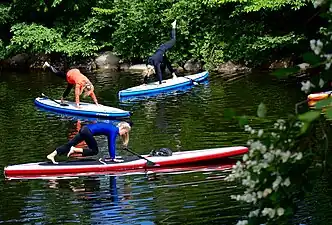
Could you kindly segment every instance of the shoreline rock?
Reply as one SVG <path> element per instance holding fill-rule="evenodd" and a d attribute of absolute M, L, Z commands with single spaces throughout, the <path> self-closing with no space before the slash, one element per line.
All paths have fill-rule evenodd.
<path fill-rule="evenodd" d="M 0 62 L 0 70 L 18 71 L 27 69 L 32 70 L 42 70 L 42 66 L 46 60 L 60 70 L 64 70 L 75 67 L 85 72 L 102 71 L 128 71 L 139 72 L 143 71 L 146 67 L 145 63 L 137 64 L 132 64 L 129 62 L 123 62 L 115 53 L 108 51 L 99 54 L 95 57 L 92 57 L 78 61 L 68 61 L 65 57 L 57 55 L 49 55 L 45 54 L 31 55 L 24 53 L 18 54 L 8 59 L 2 60 Z M 208 70 L 225 74 L 229 74 L 241 72 L 250 72 L 255 68 L 250 68 L 244 65 L 228 61 L 220 64 L 214 68 Z M 190 59 L 185 62 L 183 66 L 173 65 L 175 70 L 178 73 L 189 72 L 196 73 L 207 69 L 202 61 L 194 59 Z M 269 70 L 292 65 L 291 61 L 288 57 L 283 60 L 277 60 L 261 66 L 262 69 L 269 69 Z"/>

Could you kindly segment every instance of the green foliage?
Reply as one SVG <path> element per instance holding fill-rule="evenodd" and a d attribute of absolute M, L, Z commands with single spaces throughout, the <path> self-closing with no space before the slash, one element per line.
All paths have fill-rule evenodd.
<path fill-rule="evenodd" d="M 0 60 L 5 58 L 6 54 L 6 50 L 2 40 L 0 38 Z"/>
<path fill-rule="evenodd" d="M 50 29 L 40 25 L 34 24 L 28 25 L 24 23 L 14 25 L 11 29 L 13 36 L 11 40 L 11 44 L 8 48 L 8 51 L 17 53 L 21 52 L 40 53 L 50 53 L 55 52 L 67 54 L 69 56 L 80 56 L 84 57 L 93 55 L 104 46 L 102 45 L 98 45 L 94 39 L 89 39 L 78 34 L 74 32 L 68 34 L 67 37 L 62 37 L 60 32 L 54 29 Z M 89 27 L 84 27 L 83 25 L 83 29 L 88 29 Z M 92 31 L 86 33 L 90 35 L 91 35 Z"/>
<path fill-rule="evenodd" d="M 306 20 L 306 16 L 311 17 L 310 13 L 304 16 L 303 20 L 288 24 L 281 27 L 273 21 L 279 20 L 281 25 L 298 17 L 295 9 L 312 6 L 303 1 L 298 0 L 294 1 L 286 0 L 271 1 L 255 0 L 250 1 L 234 0 L 216 0 L 204 1 L 194 0 L 190 1 L 184 0 L 98 0 L 87 1 L 83 0 L 54 0 L 50 1 L 38 0 L 17 0 L 7 4 L 0 3 L 0 23 L 12 28 L 3 40 L 12 54 L 22 51 L 39 52 L 57 52 L 72 56 L 88 56 L 104 50 L 113 50 L 125 60 L 144 61 L 152 54 L 160 44 L 169 40 L 172 21 L 177 18 L 177 43 L 168 54 L 170 60 L 182 66 L 185 61 L 192 58 L 203 61 L 208 68 L 213 67 L 230 60 L 252 66 L 261 64 L 283 54 L 293 53 L 302 49 L 293 49 L 296 44 L 306 40 L 307 30 L 303 28 L 299 29 Z M 35 36 L 37 41 L 35 46 L 32 40 Z M 6 40 L 12 36 L 14 40 Z M 83 43 L 78 43 L 79 39 Z"/>
<path fill-rule="evenodd" d="M 307 52 L 303 54 L 303 58 L 304 62 L 311 64 L 313 66 L 314 66 L 321 63 L 321 58 L 313 53 L 314 52 Z"/>
<path fill-rule="evenodd" d="M 9 13 L 10 9 L 11 8 L 7 5 L 3 4 L 4 5 L 0 4 L 0 26 L 7 23 L 8 21 L 9 23 L 10 18 L 11 18 Z"/>
<path fill-rule="evenodd" d="M 12 26 L 11 31 L 13 34 L 11 41 L 11 45 L 7 47 L 9 51 L 20 52 L 26 52 L 24 51 L 35 53 L 42 53 L 40 52 L 51 53 L 54 49 L 54 47 L 57 43 L 62 41 L 61 36 L 56 30 L 47 28 L 41 25 L 33 24 L 20 23 Z"/>
<path fill-rule="evenodd" d="M 210 4 L 215 4 L 236 3 L 240 3 L 240 6 L 237 12 L 246 12 L 244 13 L 255 12 L 263 9 L 266 10 L 279 10 L 283 7 L 290 6 L 292 9 L 297 10 L 304 6 L 308 4 L 308 0 L 275 0 L 273 1 L 267 0 L 219 0 L 206 0 L 204 1 Z"/>

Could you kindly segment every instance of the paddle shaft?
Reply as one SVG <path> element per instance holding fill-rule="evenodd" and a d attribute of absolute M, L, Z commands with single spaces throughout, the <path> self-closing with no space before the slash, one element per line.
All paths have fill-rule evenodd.
<path fill-rule="evenodd" d="M 134 155 L 135 155 L 142 159 L 146 160 L 149 164 L 153 165 L 157 164 L 153 162 L 144 157 L 139 154 L 134 152 L 131 150 L 127 148 L 123 149 L 133 154 Z"/>
<path fill-rule="evenodd" d="M 185 78 L 191 81 L 194 85 L 198 84 L 200 83 L 192 79 L 185 76 L 182 76 Z"/>
<path fill-rule="evenodd" d="M 70 106 L 68 104 L 64 103 L 58 102 L 52 98 L 49 97 L 42 93 L 42 96 L 47 98 L 56 103 L 62 106 Z"/>

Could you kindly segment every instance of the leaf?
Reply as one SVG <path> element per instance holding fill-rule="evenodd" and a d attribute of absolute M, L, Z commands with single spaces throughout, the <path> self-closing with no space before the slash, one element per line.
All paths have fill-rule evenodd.
<path fill-rule="evenodd" d="M 332 98 L 326 98 L 328 99 L 324 99 L 319 101 L 315 104 L 315 109 L 321 109 L 326 107 L 331 106 L 332 102 Z"/>
<path fill-rule="evenodd" d="M 304 122 L 308 122 L 310 123 L 314 121 L 315 120 L 320 117 L 321 112 L 316 110 L 317 111 L 309 111 L 305 113 L 299 115 L 298 118 L 300 120 Z"/>
<path fill-rule="evenodd" d="M 226 108 L 224 111 L 224 118 L 228 120 L 230 120 L 234 118 L 235 114 L 236 114 L 234 109 L 230 108 Z"/>
<path fill-rule="evenodd" d="M 273 75 L 279 78 L 285 78 L 297 72 L 299 72 L 300 68 L 295 68 L 296 67 L 292 68 L 281 68 L 276 70 L 272 72 L 272 76 Z"/>
<path fill-rule="evenodd" d="M 264 103 L 260 103 L 257 110 L 257 115 L 258 117 L 263 118 L 266 116 L 267 110 L 267 109 Z"/>
<path fill-rule="evenodd" d="M 312 52 L 308 52 L 303 55 L 303 60 L 307 63 L 311 64 L 312 65 L 319 64 L 321 61 L 320 57 L 316 55 Z"/>
<path fill-rule="evenodd" d="M 240 127 L 243 127 L 248 124 L 248 118 L 246 116 L 242 116 L 238 118 L 239 123 Z"/>
<path fill-rule="evenodd" d="M 325 115 L 327 119 L 332 119 L 332 108 L 330 107 L 325 111 Z"/>

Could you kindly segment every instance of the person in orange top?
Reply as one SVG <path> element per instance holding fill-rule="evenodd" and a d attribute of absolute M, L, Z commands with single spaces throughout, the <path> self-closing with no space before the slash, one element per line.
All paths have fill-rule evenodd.
<path fill-rule="evenodd" d="M 80 96 L 83 92 L 84 90 L 84 97 L 89 96 L 90 96 L 96 105 L 98 106 L 98 102 L 96 97 L 94 93 L 94 87 L 88 78 L 81 73 L 78 69 L 71 69 L 65 74 L 64 72 L 58 71 L 52 66 L 47 62 L 45 62 L 43 66 L 43 68 L 48 68 L 48 70 L 54 73 L 58 76 L 62 78 L 66 79 L 68 85 L 61 98 L 61 102 L 63 103 L 65 98 L 67 97 L 73 87 L 75 86 L 75 97 L 76 107 L 80 108 Z"/>

